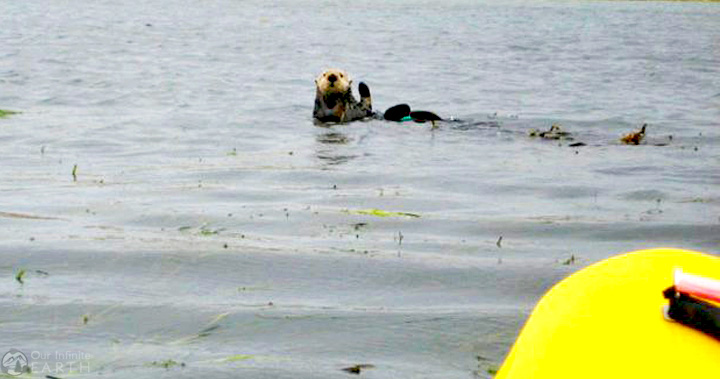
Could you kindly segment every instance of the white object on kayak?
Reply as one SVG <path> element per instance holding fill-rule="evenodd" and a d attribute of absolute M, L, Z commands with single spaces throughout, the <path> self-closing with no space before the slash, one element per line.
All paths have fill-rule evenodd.
<path fill-rule="evenodd" d="M 683 293 L 720 303 L 720 281 L 709 278 L 686 273 L 677 267 L 674 272 L 674 285 L 677 291 Z"/>

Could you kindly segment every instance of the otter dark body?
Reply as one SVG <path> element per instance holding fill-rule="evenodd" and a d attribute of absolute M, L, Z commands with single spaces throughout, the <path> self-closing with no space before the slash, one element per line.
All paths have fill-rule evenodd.
<path fill-rule="evenodd" d="M 372 108 L 369 89 L 364 83 L 360 83 L 359 88 L 361 95 L 360 101 L 356 100 L 351 91 L 343 93 L 334 93 L 324 94 L 318 93 L 315 100 L 315 105 L 313 114 L 316 119 L 323 122 L 347 122 L 374 116 Z"/>
<path fill-rule="evenodd" d="M 403 121 L 410 119 L 419 122 L 434 121 L 443 121 L 440 117 L 431 112 L 423 111 L 414 111 L 406 104 L 400 104 L 388 109 L 385 114 L 373 112 L 370 90 L 366 84 L 361 82 L 358 87 L 360 98 L 359 102 L 353 95 L 351 86 L 352 82 L 344 71 L 336 69 L 328 69 L 315 80 L 316 86 L 316 95 L 313 115 L 315 119 L 321 122 L 337 122 L 341 123 L 364 119 L 370 117 L 394 121 Z"/>
<path fill-rule="evenodd" d="M 363 83 L 359 84 L 360 101 L 359 101 L 352 95 L 352 82 L 348 76 L 343 70 L 331 69 L 326 71 L 316 79 L 316 93 L 315 104 L 313 114 L 314 118 L 322 122 L 347 122 L 361 119 L 373 116 L 372 105 L 369 88 Z"/>

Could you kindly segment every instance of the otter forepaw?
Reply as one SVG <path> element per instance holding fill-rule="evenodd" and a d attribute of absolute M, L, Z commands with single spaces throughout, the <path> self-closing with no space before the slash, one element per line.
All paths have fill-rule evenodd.
<path fill-rule="evenodd" d="M 361 99 L 362 98 L 370 97 L 371 96 L 369 88 L 364 82 L 360 82 L 358 88 Z"/>

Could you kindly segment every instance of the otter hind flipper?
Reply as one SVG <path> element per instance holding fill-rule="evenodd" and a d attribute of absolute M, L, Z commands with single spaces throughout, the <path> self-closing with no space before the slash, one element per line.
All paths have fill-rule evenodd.
<path fill-rule="evenodd" d="M 414 111 L 410 112 L 410 117 L 411 117 L 413 121 L 423 123 L 421 122 L 432 121 L 442 121 L 442 118 L 440 117 L 436 114 L 432 112 L 426 111 Z"/>
<path fill-rule="evenodd" d="M 407 104 L 399 104 L 392 107 L 388 108 L 384 114 L 384 119 L 391 121 L 401 121 L 404 117 L 409 116 L 411 112 L 411 107 Z"/>

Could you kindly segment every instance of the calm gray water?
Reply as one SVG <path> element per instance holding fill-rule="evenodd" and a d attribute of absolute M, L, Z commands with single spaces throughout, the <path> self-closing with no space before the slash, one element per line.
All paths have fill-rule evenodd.
<path fill-rule="evenodd" d="M 29 355 L 37 375 L 134 378 L 333 378 L 349 376 L 340 369 L 357 364 L 372 364 L 361 375 L 368 378 L 483 378 L 499 366 L 535 302 L 552 284 L 585 265 L 625 251 L 664 245 L 720 253 L 720 7 L 716 4 L 633 2 L 490 2 L 456 1 L 270 2 L 161 0 L 141 2 L 109 1 L 0 2 L 0 108 L 23 112 L 0 120 L 0 355 L 13 347 Z M 327 67 L 339 67 L 370 86 L 377 110 L 402 102 L 464 121 L 431 125 L 372 121 L 322 127 L 312 124 L 313 78 Z M 530 129 L 547 129 L 557 122 L 576 139 L 551 141 L 528 137 Z M 647 144 L 625 147 L 617 139 L 648 122 Z M 373 209 L 419 215 L 381 217 L 361 212 Z"/>

